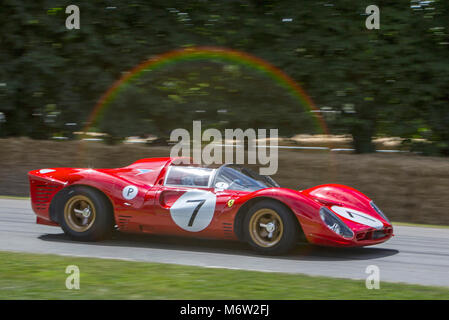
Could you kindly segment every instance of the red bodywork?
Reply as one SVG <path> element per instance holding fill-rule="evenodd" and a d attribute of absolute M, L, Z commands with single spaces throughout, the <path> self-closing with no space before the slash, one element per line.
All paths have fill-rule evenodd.
<path fill-rule="evenodd" d="M 243 215 L 250 206 L 260 200 L 269 198 L 281 202 L 289 208 L 297 218 L 307 240 L 311 243 L 330 246 L 341 246 L 345 247 L 374 245 L 388 240 L 393 234 L 392 225 L 370 206 L 370 199 L 357 190 L 343 185 L 327 184 L 300 191 L 283 188 L 267 188 L 252 192 L 229 190 L 219 190 L 212 188 L 201 188 L 202 192 L 208 191 L 216 195 L 216 203 L 211 221 L 203 230 L 194 232 L 181 228 L 174 222 L 169 209 L 185 192 L 196 188 L 188 187 L 164 186 L 165 173 L 175 159 L 169 158 L 151 158 L 140 160 L 126 167 L 115 169 L 56 168 L 36 170 L 29 172 L 32 207 L 37 216 L 37 223 L 58 226 L 56 214 L 51 212 L 51 203 L 58 193 L 76 185 L 90 186 L 103 192 L 109 199 L 113 206 L 116 225 L 121 232 L 146 233 L 202 237 L 220 239 L 241 240 Z M 321 219 L 319 212 L 321 207 L 325 206 L 329 208 L 334 205 L 357 210 L 369 215 L 382 222 L 383 228 L 375 228 L 352 221 L 339 216 L 354 233 L 352 239 L 344 238 L 328 228 Z M 123 191 L 129 185 L 137 187 L 137 196 L 130 200 L 124 199 Z"/>

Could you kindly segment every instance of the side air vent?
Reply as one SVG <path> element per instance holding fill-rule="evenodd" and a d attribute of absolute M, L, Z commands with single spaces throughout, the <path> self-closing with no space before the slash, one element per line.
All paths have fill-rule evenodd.
<path fill-rule="evenodd" d="M 223 223 L 222 225 L 224 234 L 226 238 L 233 238 L 234 236 L 233 228 L 233 224 L 231 223 Z"/>
<path fill-rule="evenodd" d="M 117 225 L 119 229 L 123 231 L 127 229 L 129 221 L 130 221 L 131 217 L 132 216 L 120 215 L 118 217 Z"/>

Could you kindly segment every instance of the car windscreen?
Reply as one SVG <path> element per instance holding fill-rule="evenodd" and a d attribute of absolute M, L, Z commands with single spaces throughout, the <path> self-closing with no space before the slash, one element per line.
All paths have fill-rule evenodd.
<path fill-rule="evenodd" d="M 215 178 L 214 183 L 215 188 L 227 189 L 231 190 L 250 191 L 250 192 L 266 188 L 281 187 L 271 177 L 259 175 L 259 174 L 248 168 L 236 165 L 222 165 L 218 170 Z"/>
<path fill-rule="evenodd" d="M 202 187 L 209 187 L 209 183 L 215 169 L 198 167 L 178 166 L 170 166 L 166 175 L 165 181 L 165 185 L 172 186 L 179 186 Z"/>

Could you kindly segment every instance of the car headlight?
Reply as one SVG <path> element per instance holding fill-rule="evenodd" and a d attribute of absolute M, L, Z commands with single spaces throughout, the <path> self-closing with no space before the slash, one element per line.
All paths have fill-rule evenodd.
<path fill-rule="evenodd" d="M 375 204 L 372 200 L 370 203 L 370 204 L 373 209 L 388 222 L 390 223 L 389 219 L 386 216 Z"/>
<path fill-rule="evenodd" d="M 342 221 L 341 220 L 338 216 L 329 209 L 326 207 L 321 207 L 320 212 L 320 216 L 323 221 L 329 229 L 336 233 L 345 238 L 352 238 L 354 235 L 353 231 Z"/>

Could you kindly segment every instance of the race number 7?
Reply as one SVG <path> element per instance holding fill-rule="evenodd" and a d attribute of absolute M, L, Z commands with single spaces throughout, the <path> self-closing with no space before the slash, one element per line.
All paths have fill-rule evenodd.
<path fill-rule="evenodd" d="M 195 208 L 189 221 L 188 225 L 190 228 L 193 224 L 199 210 L 206 200 L 187 200 L 188 204 L 190 202 L 198 202 L 198 204 Z"/>

